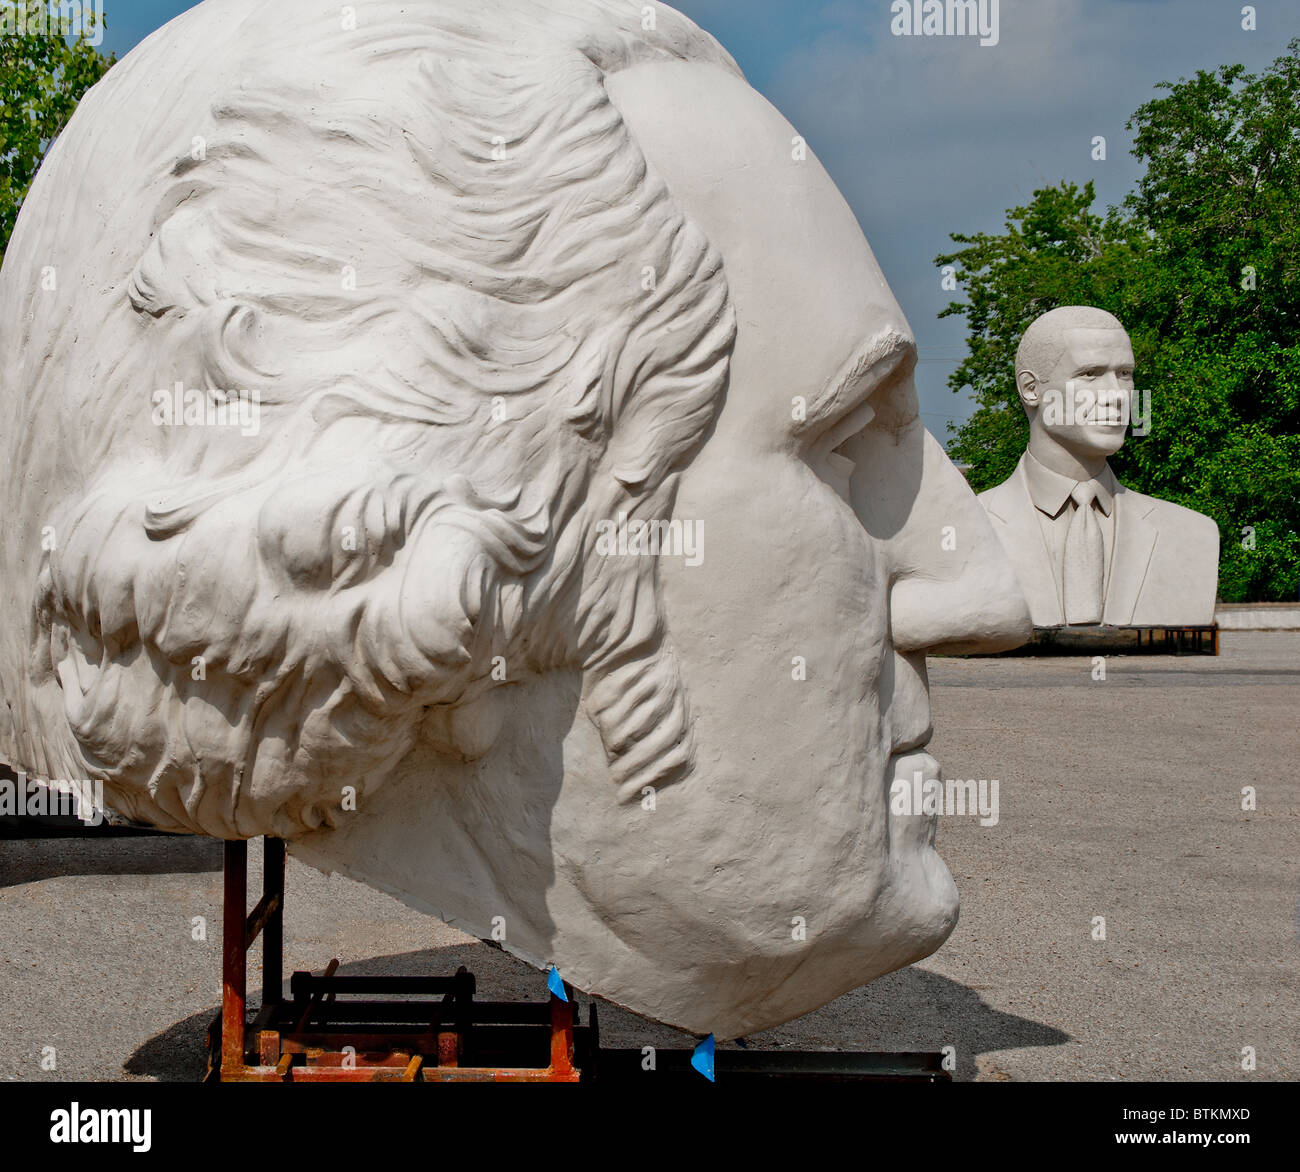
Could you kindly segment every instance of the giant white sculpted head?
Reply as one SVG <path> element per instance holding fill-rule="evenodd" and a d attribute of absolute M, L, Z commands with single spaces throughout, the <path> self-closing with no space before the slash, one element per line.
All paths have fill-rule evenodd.
<path fill-rule="evenodd" d="M 209 0 L 150 37 L 90 92 L 51 153 L 23 210 L 0 277 L 5 526 L 0 527 L 0 757 L 36 776 L 102 778 L 110 805 L 159 826 L 227 837 L 280 834 L 300 857 L 372 883 L 508 949 L 651 1017 L 723 1038 L 774 1025 L 935 950 L 955 925 L 958 893 L 934 846 L 933 818 L 890 813 L 890 782 L 933 770 L 925 652 L 1009 647 L 1028 635 L 1026 606 L 984 512 L 917 416 L 914 339 L 854 217 L 822 167 L 713 40 L 671 9 L 614 0 L 383 0 L 357 5 L 354 28 L 331 0 Z M 218 404 L 233 391 L 254 393 L 256 427 L 168 416 L 175 388 Z M 636 554 L 638 522 L 665 521 L 659 556 Z"/>

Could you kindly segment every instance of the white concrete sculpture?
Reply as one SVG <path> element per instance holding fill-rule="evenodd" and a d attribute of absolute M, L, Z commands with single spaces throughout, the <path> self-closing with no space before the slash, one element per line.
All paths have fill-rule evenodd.
<path fill-rule="evenodd" d="M 914 339 L 854 217 L 824 170 L 715 42 L 670 8 L 609 0 L 411 0 L 358 4 L 353 28 L 331 0 L 209 0 L 168 25 L 117 65 L 82 103 L 37 179 L 3 266 L 0 312 L 7 518 L 0 534 L 2 757 L 36 775 L 102 777 L 111 805 L 156 825 L 226 837 L 280 834 L 300 857 L 366 881 L 649 1017 L 722 1038 L 777 1024 L 934 951 L 955 925 L 958 893 L 934 846 L 934 817 L 890 814 L 893 778 L 934 777 L 925 652 L 1005 648 L 1029 637 L 1029 614 L 985 514 L 916 413 Z"/>
<path fill-rule="evenodd" d="M 1016 355 L 1016 384 L 1030 424 L 1030 444 L 1011 477 L 979 497 L 1015 567 L 1036 627 L 1102 624 L 1117 626 L 1201 626 L 1212 624 L 1217 588 L 1218 528 L 1211 518 L 1175 504 L 1129 490 L 1117 482 L 1106 460 L 1123 445 L 1131 413 L 1135 357 L 1122 323 L 1104 310 L 1078 306 L 1057 308 L 1037 318 L 1026 331 Z"/>

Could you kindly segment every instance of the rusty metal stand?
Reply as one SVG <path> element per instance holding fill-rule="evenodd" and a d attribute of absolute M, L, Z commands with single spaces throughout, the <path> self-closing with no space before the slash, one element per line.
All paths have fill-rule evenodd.
<path fill-rule="evenodd" d="M 282 995 L 285 846 L 282 840 L 265 838 L 263 896 L 251 913 L 247 913 L 247 842 L 231 840 L 225 843 L 222 1010 L 209 1029 L 209 1081 L 298 1082 L 577 1082 L 581 1074 L 574 1062 L 576 1032 L 572 992 L 567 1003 L 552 993 L 549 1004 L 474 1002 L 475 980 L 463 967 L 452 978 L 338 976 L 339 960 L 332 960 L 321 977 L 299 971 L 292 976 L 290 1001 Z M 263 942 L 262 1006 L 250 1024 L 247 1018 L 247 952 L 260 934 Z M 357 994 L 376 999 L 350 1000 Z"/>
<path fill-rule="evenodd" d="M 283 840 L 265 838 L 263 893 L 253 912 L 247 912 L 247 841 L 225 842 L 222 1009 L 208 1029 L 208 1082 L 552 1082 L 645 1080 L 649 1068 L 642 1049 L 600 1049 L 596 1004 L 590 1001 L 583 1026 L 573 991 L 566 985 L 567 1002 L 552 993 L 548 1003 L 475 1002 L 475 978 L 462 967 L 451 977 L 340 976 L 335 958 L 320 976 L 298 971 L 290 979 L 290 1000 L 283 997 L 283 939 L 286 854 Z M 716 1053 L 718 1072 L 732 1082 L 774 1078 L 825 1081 L 951 1081 L 940 1053 L 872 1053 L 735 1050 Z M 247 1016 L 248 951 L 260 934 L 263 946 L 262 1002 L 251 1023 Z M 701 1078 L 691 1067 L 692 1051 L 660 1049 L 653 1067 L 661 1078 Z"/>

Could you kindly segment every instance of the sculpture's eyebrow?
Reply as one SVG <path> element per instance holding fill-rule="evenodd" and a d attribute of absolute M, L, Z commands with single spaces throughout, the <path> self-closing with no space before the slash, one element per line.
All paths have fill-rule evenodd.
<path fill-rule="evenodd" d="M 1074 367 L 1075 371 L 1081 371 L 1094 368 L 1111 369 L 1123 369 L 1135 365 L 1130 356 L 1118 357 L 1101 349 L 1094 350 L 1080 350 L 1073 353 Z"/>
<path fill-rule="evenodd" d="M 844 418 L 868 401 L 877 390 L 897 373 L 914 365 L 916 360 L 916 345 L 909 336 L 891 327 L 866 340 L 835 373 L 807 406 L 804 419 L 796 423 L 795 432 L 796 436 L 807 436 L 821 431 Z"/>

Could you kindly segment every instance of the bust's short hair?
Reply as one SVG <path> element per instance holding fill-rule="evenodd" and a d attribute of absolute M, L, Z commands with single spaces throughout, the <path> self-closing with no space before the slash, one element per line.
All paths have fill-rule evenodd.
<path fill-rule="evenodd" d="M 447 714 L 506 683 L 567 667 L 586 672 L 585 704 L 599 728 L 621 800 L 686 776 L 693 760 L 689 712 L 658 602 L 655 559 L 595 557 L 596 519 L 670 516 L 677 474 L 702 443 L 724 396 L 735 329 L 721 258 L 649 167 L 605 90 L 604 75 L 641 61 L 687 59 L 738 70 L 712 39 L 666 7 L 646 30 L 638 3 L 504 0 L 481 17 L 479 0 L 358 4 L 356 29 L 340 28 L 339 5 L 312 0 L 203 4 L 153 36 L 87 96 L 34 184 L 0 277 L 1 344 L 9 465 L 28 470 L 12 491 L 25 525 L 5 535 L 0 561 L 7 582 L 38 578 L 27 676 L 3 682 L 17 703 L 0 748 L 38 774 L 68 777 L 87 766 L 106 781 L 111 805 L 159 825 L 218 834 L 295 833 L 334 821 L 342 785 L 374 786 L 430 730 L 446 741 Z M 261 432 L 153 426 L 152 394 L 179 384 L 213 394 L 252 389 L 261 395 Z M 45 265 L 59 272 L 61 294 L 40 289 Z"/>
<path fill-rule="evenodd" d="M 1015 375 L 1017 383 L 1022 372 L 1030 371 L 1040 380 L 1045 380 L 1055 368 L 1064 351 L 1064 332 L 1073 329 L 1124 329 L 1122 324 L 1113 314 L 1095 307 L 1083 306 L 1066 306 L 1053 309 L 1036 318 L 1025 331 L 1018 347 L 1015 362 Z"/>

